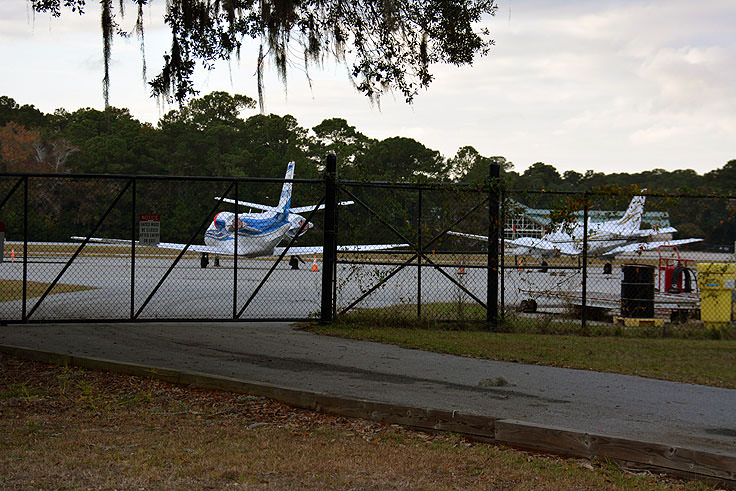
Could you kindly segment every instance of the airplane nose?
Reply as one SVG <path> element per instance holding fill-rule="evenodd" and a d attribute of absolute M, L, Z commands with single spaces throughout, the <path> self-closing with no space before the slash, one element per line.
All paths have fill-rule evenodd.
<path fill-rule="evenodd" d="M 298 235 L 302 235 L 303 234 L 313 227 L 313 225 L 311 222 L 307 222 L 306 220 L 302 218 L 298 223 L 298 226 L 296 234 Z"/>

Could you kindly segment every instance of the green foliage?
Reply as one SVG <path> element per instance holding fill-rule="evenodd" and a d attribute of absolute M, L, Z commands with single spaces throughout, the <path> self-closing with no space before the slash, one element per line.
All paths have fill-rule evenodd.
<path fill-rule="evenodd" d="M 256 64 L 261 96 L 264 52 L 272 58 L 282 79 L 286 81 L 287 67 L 295 63 L 289 56 L 295 44 L 305 51 L 301 63 L 306 72 L 313 63 L 321 64 L 328 56 L 347 64 L 355 88 L 374 100 L 388 90 L 397 90 L 409 101 L 432 81 L 430 66 L 441 62 L 459 65 L 472 64 L 476 56 L 486 55 L 493 43 L 486 28 L 477 28 L 484 15 L 494 15 L 496 8 L 494 0 L 393 1 L 377 3 L 371 0 L 344 2 L 340 0 L 265 1 L 197 0 L 168 0 L 164 20 L 172 33 L 171 51 L 165 55 L 162 70 L 150 83 L 155 95 L 167 96 L 182 104 L 197 93 L 191 80 L 198 60 L 206 69 L 212 69 L 216 62 L 238 56 L 244 39 L 257 40 L 262 46 Z M 114 34 L 119 31 L 113 0 L 101 0 L 104 63 L 103 91 L 107 102 L 109 83 L 109 64 Z M 57 17 L 61 15 L 62 6 L 83 15 L 87 0 L 29 0 L 35 12 L 48 12 Z M 143 44 L 143 6 L 150 0 L 129 0 L 137 9 L 136 30 Z M 119 0 L 119 14 L 123 17 L 125 1 Z"/>
<path fill-rule="evenodd" d="M 7 96 L 0 96 L 0 127 L 12 121 L 27 128 L 36 128 L 45 125 L 45 118 L 44 114 L 32 105 L 25 105 L 21 106 L 13 99 Z"/>
<path fill-rule="evenodd" d="M 440 179 L 447 175 L 447 163 L 438 151 L 430 149 L 413 139 L 401 137 L 393 137 L 373 143 L 364 154 L 357 158 L 354 168 L 346 177 L 364 180 L 377 180 L 393 182 L 405 181 L 424 181 Z"/>
<path fill-rule="evenodd" d="M 236 128 L 242 127 L 243 121 L 239 115 L 244 109 L 255 108 L 257 102 L 248 96 L 236 94 L 232 95 L 221 91 L 216 91 L 199 98 L 191 100 L 187 105 L 178 110 L 171 111 L 162 118 L 159 124 L 162 128 L 178 123 L 192 126 L 199 130 L 210 130 L 224 126 Z"/>
<path fill-rule="evenodd" d="M 356 161 L 364 156 L 369 147 L 373 145 L 376 141 L 359 132 L 344 119 L 340 118 L 331 118 L 323 121 L 312 129 L 314 136 L 310 141 L 310 155 L 318 164 L 326 153 L 334 153 L 343 168 L 355 166 Z"/>
<path fill-rule="evenodd" d="M 489 157 L 482 156 L 476 149 L 471 146 L 466 146 L 459 148 L 455 156 L 448 161 L 448 172 L 452 176 L 459 182 L 474 183 L 483 183 L 489 178 L 490 166 L 493 162 L 498 163 L 501 167 L 501 174 L 508 183 L 513 177 L 513 163 L 501 156 Z"/>

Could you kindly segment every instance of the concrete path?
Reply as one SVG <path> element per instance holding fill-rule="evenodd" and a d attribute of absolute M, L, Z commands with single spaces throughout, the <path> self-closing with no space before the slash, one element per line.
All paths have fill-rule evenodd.
<path fill-rule="evenodd" d="M 284 323 L 178 323 L 110 324 L 9 325 L 0 327 L 0 345 L 9 345 L 85 357 L 100 358 L 177 370 L 192 371 L 336 396 L 521 421 L 539 425 L 705 451 L 727 456 L 730 463 L 736 456 L 736 390 L 669 382 L 629 376 L 483 360 L 399 348 L 394 346 L 315 335 Z M 512 385 L 500 387 L 495 383 L 500 376 Z"/>
<path fill-rule="evenodd" d="M 654 441 L 736 452 L 736 390 L 668 382 L 629 376 L 483 360 L 404 349 L 393 346 L 314 335 L 283 323 L 237 324 L 148 323 L 144 324 L 110 324 L 12 325 L 1 327 L 0 343 L 75 355 L 110 359 L 176 369 L 184 369 L 329 394 L 514 419 L 624 437 L 650 438 Z M 492 387 L 497 377 L 504 377 L 512 386 Z"/>

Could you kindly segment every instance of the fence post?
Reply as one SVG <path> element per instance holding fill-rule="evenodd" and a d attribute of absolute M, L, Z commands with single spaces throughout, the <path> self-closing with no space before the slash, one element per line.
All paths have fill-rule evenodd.
<path fill-rule="evenodd" d="M 235 216 L 234 219 L 236 223 L 235 227 L 234 240 L 233 265 L 233 319 L 237 319 L 238 277 L 238 244 L 240 220 L 238 215 L 239 209 L 239 181 L 235 179 L 234 188 L 234 198 L 235 202 L 234 207 L 234 212 Z"/>
<path fill-rule="evenodd" d="M 498 326 L 498 279 L 499 229 L 499 213 L 500 165 L 494 158 L 490 164 L 488 187 L 489 196 L 488 247 L 487 267 L 488 271 L 487 276 L 487 316 L 486 321 L 488 329 L 492 331 L 496 330 Z"/>
<path fill-rule="evenodd" d="M 25 323 L 28 321 L 27 316 L 27 270 L 28 262 L 27 264 L 28 250 L 28 203 L 29 179 L 27 175 L 24 178 L 23 212 L 23 270 L 22 293 L 22 322 Z"/>
<path fill-rule="evenodd" d="M 135 310 L 135 273 L 136 251 L 136 246 L 135 235 L 137 222 L 136 207 L 137 179 L 133 178 L 132 186 L 131 213 L 131 265 L 130 288 L 130 321 L 134 320 Z"/>
<path fill-rule="evenodd" d="M 329 323 L 333 321 L 333 284 L 335 277 L 336 248 L 337 172 L 337 164 L 335 154 L 328 154 L 325 172 L 325 216 L 323 242 L 323 259 L 321 305 L 320 323 Z"/>
<path fill-rule="evenodd" d="M 587 312 L 586 314 L 587 306 L 587 280 L 588 238 L 588 227 L 589 207 L 587 193 L 584 196 L 583 230 L 583 240 L 582 263 L 583 274 L 582 281 L 581 315 L 582 330 L 585 332 L 587 328 Z"/>
<path fill-rule="evenodd" d="M 499 218 L 502 229 L 500 235 L 500 243 L 499 250 L 501 259 L 499 267 L 500 271 L 500 319 L 502 322 L 505 318 L 505 228 L 507 212 L 506 209 L 506 196 L 503 188 L 500 192 Z"/>
<path fill-rule="evenodd" d="M 422 304 L 422 258 L 423 247 L 422 242 L 422 190 L 421 186 L 418 190 L 417 215 L 417 282 L 417 316 L 420 320 L 422 316 L 421 308 Z"/>

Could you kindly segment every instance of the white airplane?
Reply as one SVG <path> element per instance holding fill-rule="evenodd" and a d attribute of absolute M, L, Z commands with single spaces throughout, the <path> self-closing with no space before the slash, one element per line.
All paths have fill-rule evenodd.
<path fill-rule="evenodd" d="M 614 256 L 621 253 L 651 250 L 663 245 L 678 245 L 702 241 L 696 238 L 647 242 L 646 238 L 661 234 L 677 232 L 673 227 L 640 229 L 645 199 L 645 196 L 640 195 L 633 198 L 625 214 L 621 219 L 595 223 L 588 221 L 588 235 L 587 250 L 589 255 Z M 513 240 L 505 241 L 505 245 L 514 247 L 509 253 L 520 255 L 530 255 L 545 258 L 564 255 L 573 256 L 582 254 L 584 225 L 581 221 L 573 224 L 565 223 L 558 226 L 551 232 L 539 238 L 531 237 L 523 237 Z M 448 234 L 479 240 L 488 241 L 488 237 L 484 236 L 448 231 Z"/>
<path fill-rule="evenodd" d="M 292 182 L 284 182 L 278 205 L 274 207 L 239 200 L 236 204 L 263 210 L 259 213 L 236 213 L 224 211 L 217 213 L 205 232 L 204 239 L 205 245 L 190 244 L 187 250 L 196 252 L 227 256 L 233 256 L 237 243 L 237 255 L 247 257 L 280 256 L 286 248 L 277 246 L 282 241 L 289 241 L 296 236 L 301 236 L 314 225 L 296 212 L 303 212 L 318 209 L 323 209 L 325 205 L 291 208 Z M 408 244 L 371 244 L 369 245 L 349 245 L 337 246 L 337 250 L 343 252 L 360 252 L 389 249 L 404 246 Z M 324 251 L 322 246 L 289 247 L 288 254 L 294 256 L 320 254 Z M 130 244 L 130 240 L 118 239 L 91 238 L 89 242 L 102 243 L 125 243 Z M 160 242 L 156 247 L 183 250 L 187 244 Z M 285 180 L 293 179 L 295 162 L 288 162 Z M 234 200 L 222 198 L 222 201 L 235 204 Z M 341 205 L 353 204 L 352 201 L 337 203 Z M 84 237 L 71 237 L 75 240 L 84 240 Z"/>

